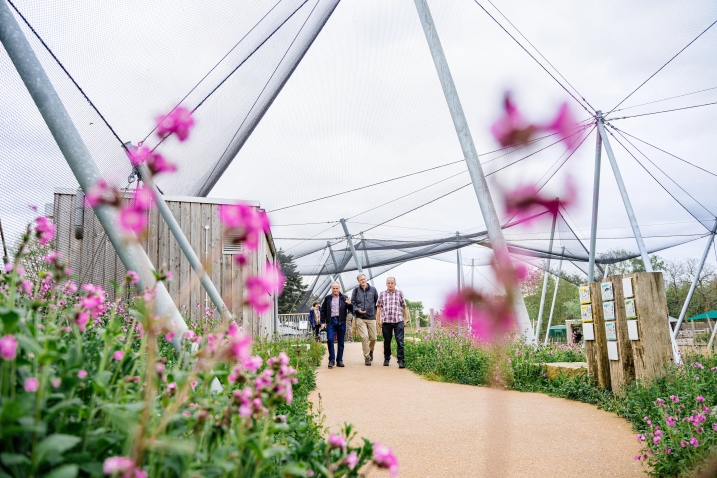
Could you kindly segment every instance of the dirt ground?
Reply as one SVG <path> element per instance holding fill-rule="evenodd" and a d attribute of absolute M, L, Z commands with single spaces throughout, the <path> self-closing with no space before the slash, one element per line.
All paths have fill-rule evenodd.
<path fill-rule="evenodd" d="M 401 477 L 540 477 L 622 477 L 643 475 L 643 466 L 633 459 L 640 447 L 627 421 L 590 405 L 544 395 L 428 381 L 405 369 L 399 369 L 395 360 L 387 367 L 382 366 L 382 343 L 377 344 L 374 365 L 364 366 L 360 343 L 347 343 L 344 356 L 345 368 L 327 369 L 327 354 L 318 373 L 317 386 L 311 397 L 315 409 L 320 408 L 326 419 L 325 425 L 337 432 L 344 422 L 353 423 L 359 435 L 392 446 L 399 460 Z M 383 477 L 388 473 L 373 471 L 368 476 Z"/>

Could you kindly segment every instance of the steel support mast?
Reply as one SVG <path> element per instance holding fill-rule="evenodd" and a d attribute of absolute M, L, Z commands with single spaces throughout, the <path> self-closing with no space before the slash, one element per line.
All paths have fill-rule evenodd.
<path fill-rule="evenodd" d="M 327 241 L 327 246 L 328 248 L 334 264 L 335 269 L 335 273 L 337 276 L 342 288 L 342 291 L 346 291 L 341 275 L 341 273 L 332 248 L 330 242 Z"/>
<path fill-rule="evenodd" d="M 374 283 L 372 270 L 369 266 L 369 260 L 365 239 L 362 231 L 360 234 L 361 240 L 364 250 L 364 255 L 366 263 L 365 264 L 367 268 L 369 279 L 371 286 L 375 287 Z"/>
<path fill-rule="evenodd" d="M 564 256 L 565 246 L 563 246 L 561 252 L 561 260 L 560 258 L 557 274 L 555 277 L 555 282 L 554 293 L 553 297 L 545 336 L 544 345 L 547 345 L 548 342 L 549 332 L 552 321 L 553 314 L 557 296 L 563 260 L 562 257 Z"/>
<path fill-rule="evenodd" d="M 717 231 L 717 220 L 716 220 L 710 234 L 696 273 L 680 313 L 678 320 L 672 333 L 675 340 L 685 317 L 687 310 L 695 289 L 698 283 L 700 275 L 712 244 L 714 240 L 715 234 Z"/>
<path fill-rule="evenodd" d="M 535 333 L 536 343 L 539 342 L 543 314 L 548 283 L 550 272 L 550 256 L 552 252 L 557 215 L 557 210 L 553 217 L 549 245 L 548 257 L 546 261 L 546 269 L 545 271 L 538 316 Z"/>
<path fill-rule="evenodd" d="M 352 254 L 352 256 L 356 264 L 359 274 L 363 273 L 362 265 L 360 259 L 357 254 L 354 246 L 352 238 L 348 230 L 345 219 L 342 218 L 340 221 L 343 229 Z"/>
<path fill-rule="evenodd" d="M 606 133 L 604 125 L 604 120 L 600 116 L 597 123 L 598 129 L 601 137 L 617 183 L 619 191 L 635 237 L 643 262 L 646 272 L 653 272 L 651 264 L 644 242 L 639 226 L 626 189 L 609 140 Z"/>
<path fill-rule="evenodd" d="M 591 230 L 589 253 L 588 282 L 594 282 L 594 277 L 596 246 L 599 200 L 599 194 L 601 167 L 601 163 L 602 141 L 599 127 L 596 131 L 596 144 L 595 157 L 594 176 L 593 199 L 592 207 Z M 598 110 L 596 113 L 597 125 L 602 121 L 602 112 Z"/>
<path fill-rule="evenodd" d="M 508 249 L 501 227 L 479 159 L 457 91 L 429 8 L 425 0 L 414 0 L 423 29 L 440 81 L 471 178 L 485 224 L 488 236 L 494 251 L 504 257 L 508 257 Z M 521 293 L 515 293 L 513 306 L 515 311 L 518 330 L 524 335 L 526 342 L 532 343 L 534 339 L 528 313 Z"/>

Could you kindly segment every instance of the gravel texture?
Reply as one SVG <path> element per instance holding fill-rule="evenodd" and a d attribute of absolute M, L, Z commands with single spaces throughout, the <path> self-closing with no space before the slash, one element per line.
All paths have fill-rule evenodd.
<path fill-rule="evenodd" d="M 327 354 L 318 373 L 317 388 L 311 395 L 312 404 L 326 416 L 325 426 L 337 432 L 345 421 L 354 424 L 359 435 L 392 447 L 399 459 L 401 477 L 612 477 L 641 476 L 644 468 L 633 459 L 640 447 L 628 422 L 591 405 L 538 394 L 428 381 L 405 369 L 399 369 L 394 358 L 389 367 L 382 366 L 381 343 L 377 343 L 373 366 L 364 366 L 360 343 L 346 343 L 344 368 L 327 369 Z M 369 470 L 370 478 L 388 476 L 384 471 Z"/>

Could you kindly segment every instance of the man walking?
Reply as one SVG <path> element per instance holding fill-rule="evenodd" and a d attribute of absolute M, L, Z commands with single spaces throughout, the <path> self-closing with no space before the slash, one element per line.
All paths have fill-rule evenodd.
<path fill-rule="evenodd" d="M 368 366 L 372 365 L 374 348 L 376 340 L 376 305 L 378 298 L 378 294 L 376 289 L 367 283 L 366 274 L 359 274 L 357 278 L 359 286 L 354 289 L 352 294 L 351 301 L 354 313 L 354 320 L 357 322 L 358 332 L 362 342 L 363 354 L 365 358 L 365 365 Z"/>
<path fill-rule="evenodd" d="M 384 340 L 384 366 L 389 366 L 391 354 L 391 347 L 392 335 L 395 335 L 397 346 L 397 357 L 399 368 L 405 368 L 404 361 L 404 318 L 408 321 L 409 313 L 402 291 L 396 289 L 396 283 L 395 278 L 389 277 L 386 282 L 387 290 L 380 293 L 377 303 L 377 323 L 382 329 Z"/>
<path fill-rule="evenodd" d="M 339 367 L 344 367 L 343 356 L 347 313 L 353 309 L 350 299 L 340 292 L 340 286 L 338 282 L 334 282 L 331 286 L 331 294 L 326 296 L 321 307 L 321 324 L 326 327 L 327 335 L 327 343 L 329 354 L 329 362 L 328 367 L 333 368 L 335 364 Z M 334 344 L 334 336 L 335 334 L 338 342 L 338 349 L 335 353 Z"/>

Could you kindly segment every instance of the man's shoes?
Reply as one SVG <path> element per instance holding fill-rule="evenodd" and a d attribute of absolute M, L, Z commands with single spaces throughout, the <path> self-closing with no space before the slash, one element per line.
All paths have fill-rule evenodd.
<path fill-rule="evenodd" d="M 344 363 L 342 361 L 338 361 L 337 364 L 338 367 L 344 367 Z"/>
<path fill-rule="evenodd" d="M 334 361 L 329 361 L 328 366 L 328 368 L 333 368 L 335 364 Z"/>
<path fill-rule="evenodd" d="M 372 363 L 370 358 L 366 357 L 368 358 L 365 358 L 365 365 L 367 366 L 371 366 Z"/>
<path fill-rule="evenodd" d="M 369 358 L 369 359 L 372 363 L 373 359 L 373 351 L 370 351 Z"/>
<path fill-rule="evenodd" d="M 406 368 L 405 367 L 404 362 L 402 361 L 398 361 L 398 365 L 400 369 Z"/>
<path fill-rule="evenodd" d="M 385 359 L 383 365 L 385 366 L 389 366 L 389 359 Z"/>

